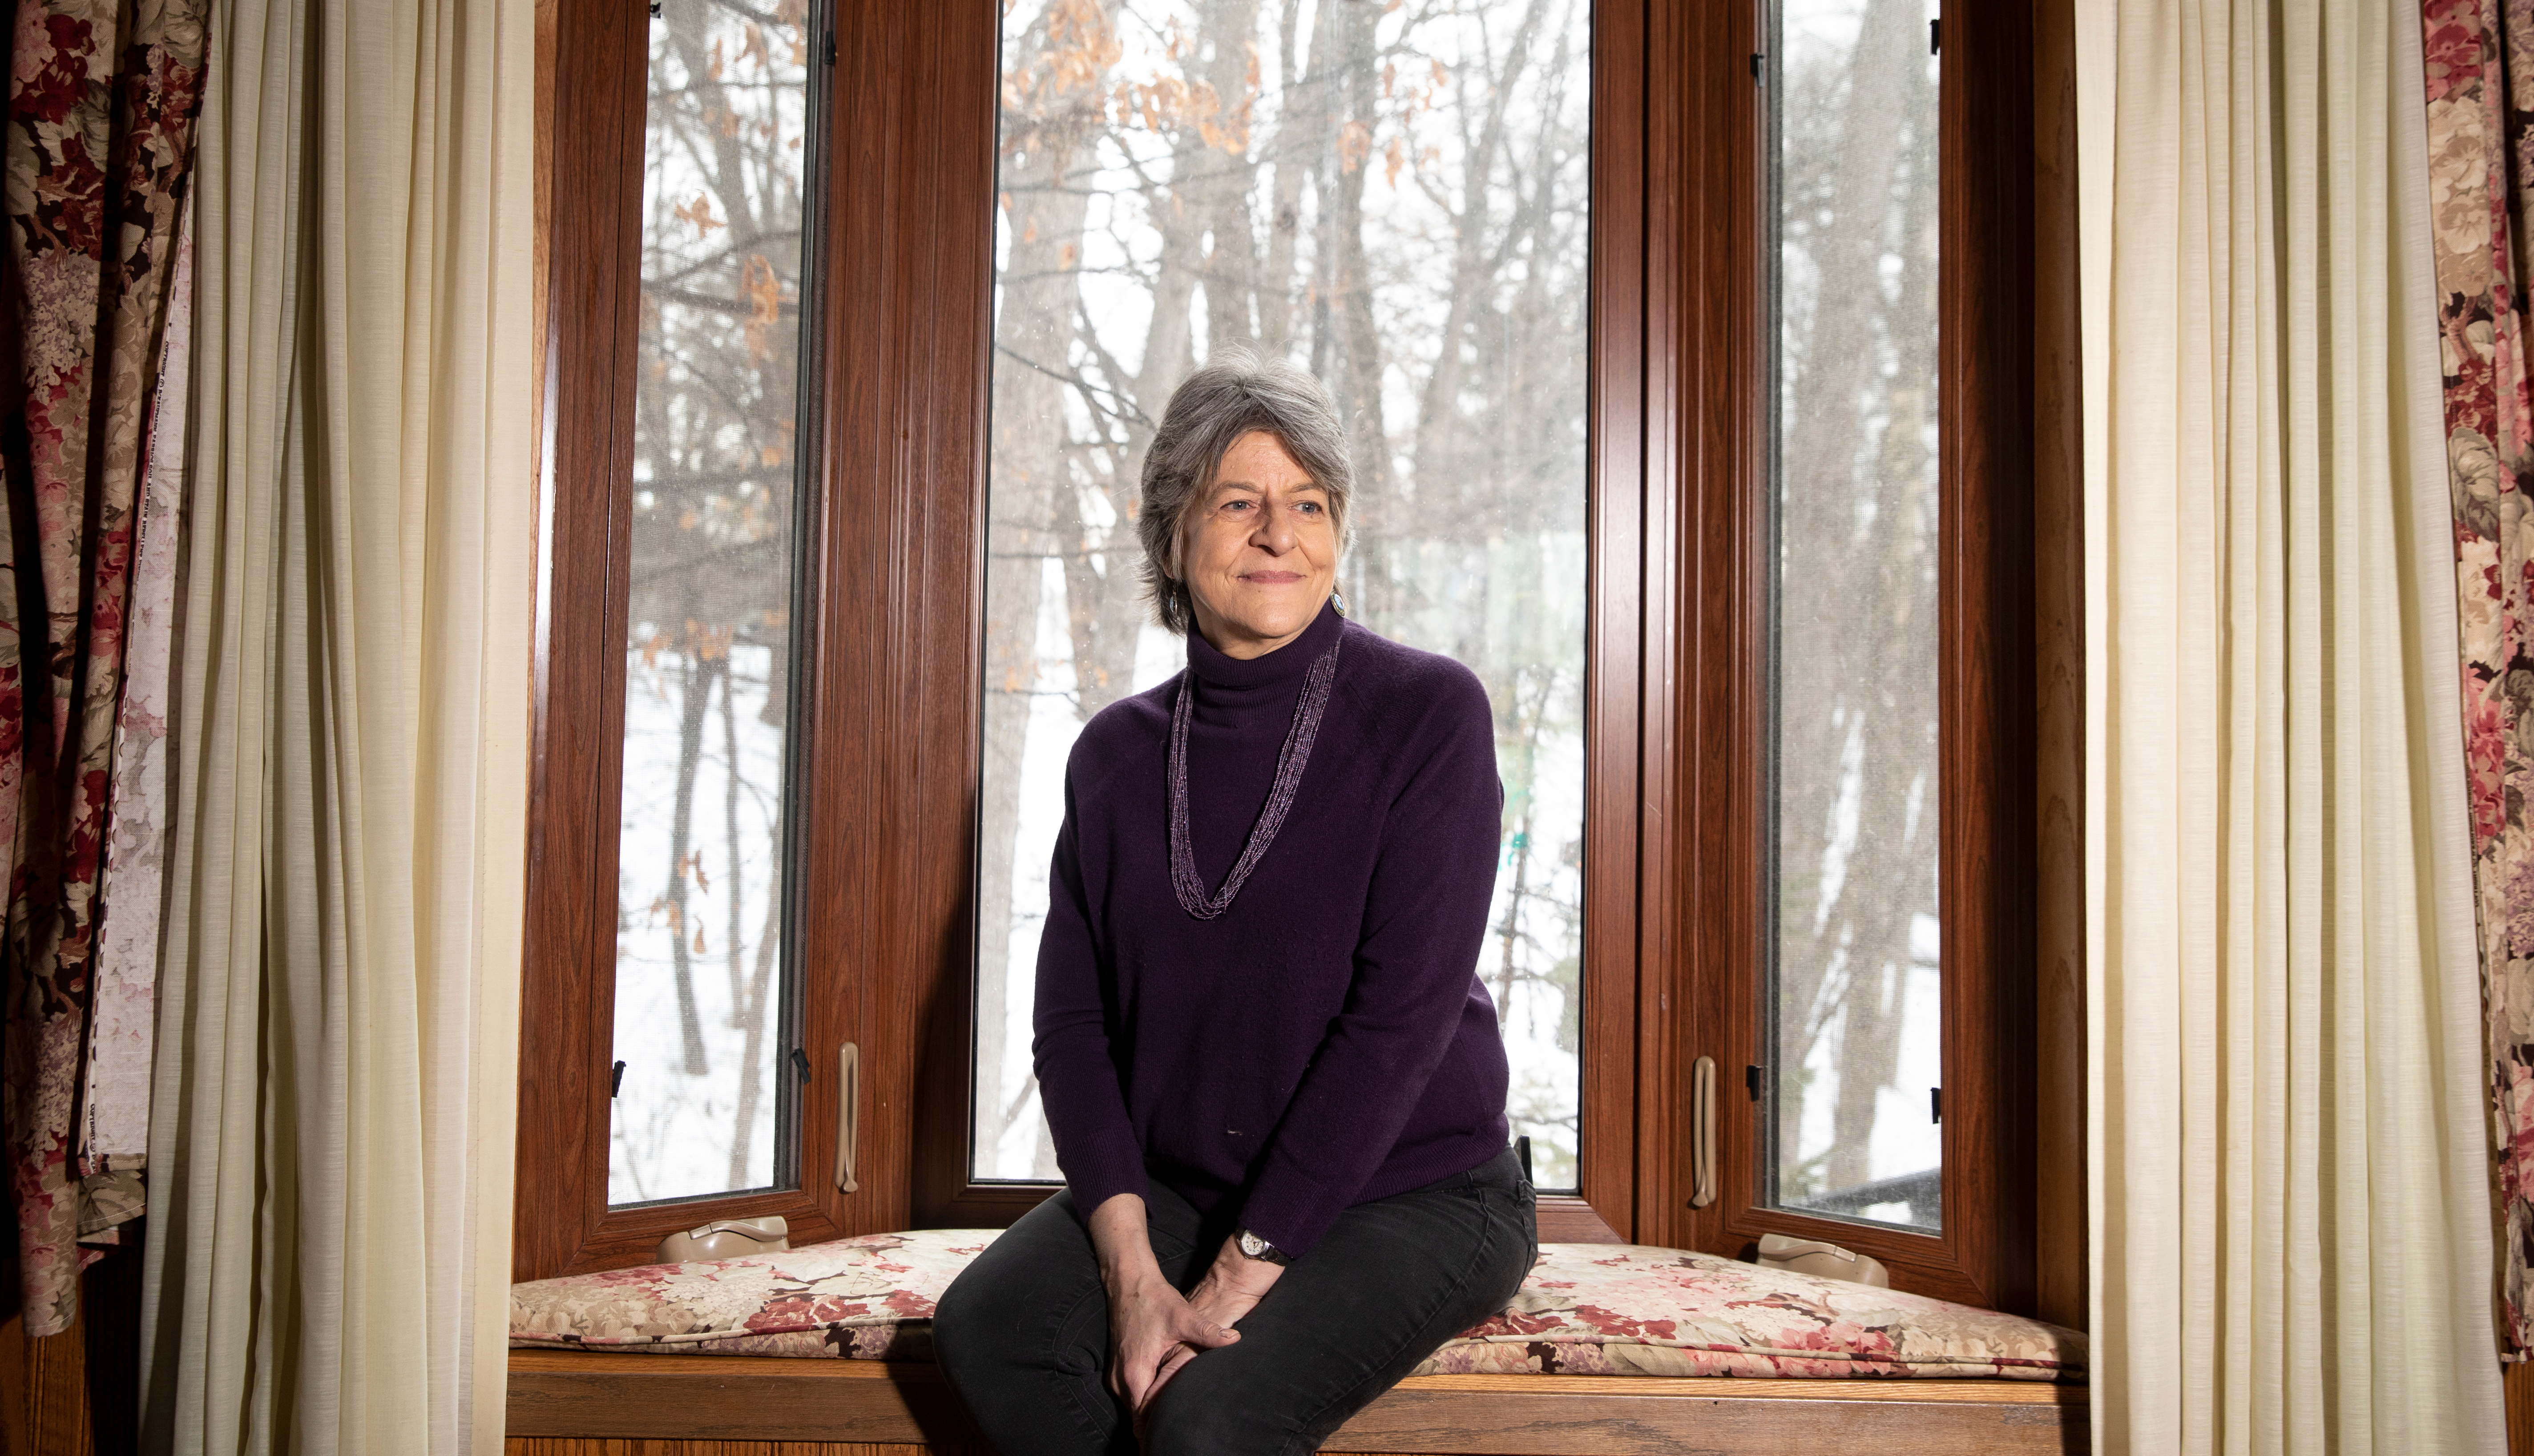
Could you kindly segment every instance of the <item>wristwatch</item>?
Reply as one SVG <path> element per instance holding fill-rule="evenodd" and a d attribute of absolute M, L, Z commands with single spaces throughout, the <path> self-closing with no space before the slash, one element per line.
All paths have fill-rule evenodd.
<path fill-rule="evenodd" d="M 1246 1228 L 1238 1230 L 1237 1245 L 1241 1253 L 1246 1257 L 1282 1266 L 1289 1263 L 1289 1256 L 1263 1238 Z"/>

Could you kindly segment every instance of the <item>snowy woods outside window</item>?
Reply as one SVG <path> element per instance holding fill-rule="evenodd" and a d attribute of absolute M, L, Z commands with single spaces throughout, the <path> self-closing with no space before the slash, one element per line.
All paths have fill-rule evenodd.
<path fill-rule="evenodd" d="M 1174 387 L 1216 345 L 1238 340 L 1301 362 L 1328 386 L 1353 428 L 1359 490 L 1340 584 L 1358 620 L 1391 638 L 1450 654 L 1477 670 L 1494 701 L 1505 802 L 1498 884 L 1479 972 L 1495 1001 L 1512 1066 L 1511 1112 L 1544 1189 L 1575 1186 L 1579 1085 L 1590 12 L 1587 0 L 1006 0 L 1002 45 L 985 668 L 973 1174 L 982 1179 L 1058 1179 L 1030 1069 L 1031 990 L 1067 752 L 1082 723 L 1110 701 L 1165 680 L 1183 664 L 1181 642 L 1151 626 L 1139 595 L 1133 524 L 1142 453 Z"/>
<path fill-rule="evenodd" d="M 805 182 L 814 147 L 806 128 L 811 42 L 804 0 L 664 0 L 650 26 L 619 889 L 614 1053 L 622 1067 L 609 1154 L 611 1204 L 695 1196 L 772 1184 L 785 1089 L 775 1075 L 787 999 L 781 941 L 790 667 Z"/>
<path fill-rule="evenodd" d="M 1300 362 L 1328 385 L 1351 426 L 1360 480 L 1341 587 L 1367 627 L 1470 664 L 1492 696 L 1506 804 L 1480 975 L 1495 1002 L 1513 1070 L 1512 1112 L 1545 1190 L 1575 1186 L 1580 1102 L 1591 0 L 1001 0 L 994 247 L 970 1174 L 985 1181 L 1057 1178 L 1029 1067 L 1030 994 L 1068 747 L 1092 713 L 1179 670 L 1182 645 L 1147 623 L 1132 529 L 1142 452 L 1172 390 L 1216 345 L 1237 340 Z M 1939 827 L 1938 75 L 1932 0 L 1775 0 L 1763 17 L 1754 99 L 1766 118 L 1766 432 L 1773 537 L 1764 800 L 1767 977 L 1762 1204 L 1916 1228 L 1941 1228 Z M 806 0 L 663 0 L 649 24 L 625 661 L 609 1202 L 625 1204 L 759 1189 L 793 1179 L 795 1005 L 784 930 L 804 393 L 805 201 L 820 182 L 811 97 L 824 35 Z"/>
<path fill-rule="evenodd" d="M 1780 0 L 1772 43 L 1777 297 L 1775 682 L 1775 1155 L 1763 1174 L 1776 1206 L 1938 1229 L 1941 1145 L 1932 1092 L 1940 1083 L 1938 680 L 1938 69 L 1930 0 Z"/>

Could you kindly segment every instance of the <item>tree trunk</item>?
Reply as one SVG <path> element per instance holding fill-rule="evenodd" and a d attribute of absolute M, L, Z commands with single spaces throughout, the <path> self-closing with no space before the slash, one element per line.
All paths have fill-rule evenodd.
<path fill-rule="evenodd" d="M 1391 494 L 1390 444 L 1384 420 L 1380 340 L 1372 305 L 1372 279 L 1364 242 L 1363 191 L 1371 172 L 1370 142 L 1377 119 L 1376 26 L 1381 12 L 1375 5 L 1339 3 L 1333 18 L 1339 66 L 1334 81 L 1345 120 L 1325 179 L 1325 197 L 1335 233 L 1330 283 L 1341 354 L 1331 382 L 1342 415 L 1349 421 L 1358 486 L 1374 519 L 1387 510 Z M 1351 148 L 1350 133 L 1361 139 Z"/>
<path fill-rule="evenodd" d="M 1321 77 L 1304 72 L 1305 55 L 1297 47 L 1297 32 L 1301 0 L 1283 0 L 1279 21 L 1279 64 L 1284 89 L 1275 140 L 1265 154 L 1274 167 L 1272 211 L 1269 217 L 1264 275 L 1256 290 L 1260 343 L 1272 357 L 1289 353 L 1295 328 L 1296 263 L 1302 190 L 1306 168 L 1326 151 L 1328 104 Z"/>
<path fill-rule="evenodd" d="M 1864 952 L 1866 998 L 1852 996 L 1840 1042 L 1841 1084 L 1834 1115 L 1840 1151 L 1828 1169 L 1837 1182 L 1852 1183 L 1870 1180 L 1869 1145 L 1881 1088 L 1894 1085 L 1904 1013 L 1912 925 L 1920 909 L 1934 910 L 1940 799 L 1935 722 L 1938 675 L 1934 536 L 1937 518 L 1933 462 L 1923 443 L 1935 409 L 1927 379 L 1904 374 L 1889 391 L 1876 488 L 1879 546 L 1871 555 L 1873 622 L 1890 624 L 1891 633 L 1870 664 L 1874 689 L 1864 723 L 1864 762 L 1871 767 L 1859 816 L 1858 853 L 1851 858 L 1851 967 Z M 1935 328 L 1935 227 L 1932 188 L 1912 187 L 1904 211 L 1901 287 L 1888 314 L 1890 331 L 1899 337 L 1932 337 Z M 1933 137 L 1914 138 L 1912 166 L 1934 165 Z M 1913 781 L 1920 810 L 1910 823 Z"/>
<path fill-rule="evenodd" d="M 1911 43 L 1917 13 L 1902 0 L 1873 0 L 1849 62 L 1840 135 L 1810 144 L 1828 164 L 1823 186 L 1835 230 L 1814 232 L 1807 251 L 1816 269 L 1810 330 L 1784 359 L 1805 403 L 1800 423 L 1780 434 L 1782 572 L 1778 629 L 1780 682 L 1803 681 L 1779 724 L 1780 1076 L 1796 1084 L 1815 1040 L 1843 1000 L 1833 1149 L 1822 1171 L 1829 1187 L 1864 1181 L 1877 1093 L 1892 1077 L 1895 981 L 1905 974 L 1908 931 L 1927 880 L 1913 870 L 1905 826 L 1909 765 L 1933 763 L 1928 718 L 1911 710 L 1934 687 L 1932 597 L 1923 521 L 1929 462 L 1921 440 L 1928 401 L 1923 386 L 1878 387 L 1879 337 L 1923 338 L 1934 327 L 1927 263 L 1906 241 L 1921 236 L 1915 215 L 1903 222 L 1904 283 L 1898 306 L 1885 305 L 1881 271 L 1905 135 L 1891 126 L 1916 82 L 1888 58 Z M 1835 842 L 1852 742 L 1863 777 L 1849 848 L 1834 900 L 1819 877 Z M 1880 458 L 1864 482 L 1856 456 L 1867 426 L 1864 399 L 1883 394 L 1887 420 Z M 1780 1167 L 1796 1167 L 1802 1119 L 1780 1120 Z M 1808 179 L 1789 172 L 1789 213 L 1815 206 L 1796 194 Z M 1860 525 L 1859 485 L 1875 497 L 1872 533 Z M 1835 961 L 1846 970 L 1844 999 L 1826 980 Z M 1797 123 L 1804 93 L 1789 93 L 1790 128 Z"/>
<path fill-rule="evenodd" d="M 1257 0 L 1227 0 L 1203 11 L 1195 51 L 1192 93 L 1215 97 L 1211 112 L 1180 117 L 1174 129 L 1169 182 L 1146 194 L 1147 209 L 1162 236 L 1150 314 L 1137 373 L 1123 384 L 1134 399 L 1119 443 L 1114 426 L 1101 427 L 1112 469 L 1101 478 L 1112 523 L 1097 532 L 1071 501 L 1057 503 L 1056 524 L 1066 536 L 1065 575 L 1079 711 L 1085 719 L 1129 692 L 1141 630 L 1148 616 L 1140 579 L 1141 548 L 1136 535 L 1141 461 L 1170 396 L 1194 364 L 1193 326 L 1196 290 L 1204 288 L 1212 343 L 1247 338 L 1249 225 L 1246 198 L 1256 170 L 1248 155 L 1243 117 L 1255 93 L 1249 78 Z M 1101 413 L 1086 390 L 1083 403 L 1096 421 Z"/>
<path fill-rule="evenodd" d="M 689 78 L 689 87 L 702 106 L 709 130 L 705 146 L 695 149 L 698 160 L 710 155 L 711 188 L 729 231 L 732 249 L 754 246 L 763 231 L 751 195 L 736 115 L 729 103 L 719 73 L 733 58 L 716 56 L 703 38 L 704 6 L 684 4 L 663 7 L 662 16 L 672 43 Z"/>
<path fill-rule="evenodd" d="M 1470 149 L 1469 179 L 1463 189 L 1463 205 L 1455 215 L 1452 277 L 1436 361 L 1422 393 L 1414 445 L 1417 472 L 1411 488 L 1421 493 L 1428 478 L 1438 483 L 1487 479 L 1493 472 L 1478 467 L 1484 455 L 1467 448 L 1474 431 L 1464 420 L 1459 405 L 1465 374 L 1465 353 L 1485 346 L 1470 336 L 1473 320 L 1491 306 L 1491 277 L 1501 272 L 1501 257 L 1490 258 L 1487 243 L 1492 221 L 1488 181 L 1504 146 L 1508 111 L 1545 9 L 1544 0 L 1531 0 L 1498 77 L 1479 79 L 1489 86 L 1483 120 Z M 1427 513 L 1448 520 L 1464 513 L 1443 511 Z M 1548 182 L 1542 176 L 1534 185 L 1545 192 Z"/>
<path fill-rule="evenodd" d="M 1317 10 L 1310 44 L 1310 82 L 1328 112 L 1312 161 L 1318 228 L 1312 305 L 1311 370 L 1328 389 L 1347 428 L 1356 474 L 1351 526 L 1356 542 L 1347 576 L 1355 610 L 1377 630 L 1399 618 L 1402 603 L 1385 558 L 1400 540 L 1392 500 L 1389 442 L 1381 392 L 1382 364 L 1363 231 L 1362 191 L 1370 169 L 1378 85 L 1374 32 L 1381 11 L 1372 4 L 1338 3 Z"/>
<path fill-rule="evenodd" d="M 691 637 L 679 652 L 681 688 L 680 751 L 674 791 L 670 860 L 666 897 L 670 912 L 675 989 L 680 1017 L 685 1074 L 699 1077 L 707 1074 L 708 1068 L 694 987 L 689 942 L 701 926 L 690 913 L 688 891 L 694 791 L 705 714 L 717 670 L 701 656 L 700 644 Z"/>
<path fill-rule="evenodd" d="M 1256 340 L 1255 304 L 1257 249 L 1249 197 L 1256 179 L 1255 145 L 1251 134 L 1259 89 L 1253 78 L 1260 72 L 1255 46 L 1259 0 L 1215 0 L 1205 11 L 1200 30 L 1199 68 L 1203 80 L 1219 100 L 1219 117 L 1225 144 L 1203 156 L 1202 214 L 1212 239 L 1204 264 L 1208 350 Z"/>
<path fill-rule="evenodd" d="M 747 1187 L 749 1153 L 761 1097 L 762 1060 L 781 936 L 784 881 L 781 853 L 786 816 L 779 799 L 773 840 L 777 849 L 767 886 L 768 904 L 754 962 L 741 1022 L 745 1030 L 740 1088 L 737 1095 L 733 1145 L 727 1187 Z"/>
<path fill-rule="evenodd" d="M 1024 63 L 1005 88 L 1022 101 L 1004 110 L 1000 185 L 1009 241 L 995 334 L 992 461 L 987 529 L 987 589 L 976 1018 L 979 1121 L 999 1121 L 1008 999 L 1030 996 L 1031 968 L 1010 965 L 1010 939 L 1023 754 L 1039 672 L 1039 619 L 1046 559 L 1074 544 L 1052 542 L 1049 526 L 1059 502 L 1072 494 L 1060 378 L 1069 373 L 1079 303 L 1078 277 L 1087 200 L 1067 174 L 1086 160 L 1108 69 L 1102 64 L 1088 84 L 1066 85 L 1051 41 L 1062 40 L 1078 59 L 1096 55 L 1095 36 L 1051 37 L 1044 16 L 1012 53 Z M 978 1147 L 990 1147 L 1004 1129 L 991 1124 L 975 1129 Z M 1103 4 L 1098 16 L 1105 34 L 1110 9 Z"/>

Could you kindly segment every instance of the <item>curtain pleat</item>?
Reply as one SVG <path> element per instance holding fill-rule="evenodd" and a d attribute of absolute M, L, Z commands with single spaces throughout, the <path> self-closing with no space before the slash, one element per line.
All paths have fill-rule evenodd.
<path fill-rule="evenodd" d="M 2440 456 L 2417 17 L 2349 0 L 2284 7 L 2247 0 L 2081 0 L 2079 44 L 2087 414 L 2089 1140 L 2097 1451 L 2495 1452 L 2504 1447 L 2487 1299 L 2494 1253 L 2487 1227 L 2462 775 Z"/>
<path fill-rule="evenodd" d="M 430 547 L 422 603 L 416 863 L 425 1208 L 431 1266 L 454 1273 L 430 1289 L 429 1387 L 435 1446 L 500 1453 L 505 1416 L 520 963 L 523 928 L 533 613 L 532 370 L 532 11 L 483 2 L 437 12 L 434 149 L 444 160 L 431 201 L 437 248 L 431 277 L 431 486 L 423 530 Z"/>
<path fill-rule="evenodd" d="M 145 1273 L 145 1438 L 180 1451 L 500 1449 L 503 1301 L 483 1296 L 507 1283 L 512 1092 L 523 835 L 531 484 L 527 422 L 531 12 L 483 0 L 243 0 L 218 11 L 199 186 L 194 439 L 174 819 L 150 1166 L 158 1190 Z"/>
<path fill-rule="evenodd" d="M 141 1173 L 146 1164 L 168 804 L 166 755 L 190 398 L 192 243 L 190 198 L 179 230 L 156 390 L 153 394 L 135 525 L 124 686 L 117 712 L 109 795 L 111 809 L 101 878 L 96 971 L 77 1142 L 83 1195 L 82 1240 L 121 1237 L 102 1233 L 142 1213 Z"/>

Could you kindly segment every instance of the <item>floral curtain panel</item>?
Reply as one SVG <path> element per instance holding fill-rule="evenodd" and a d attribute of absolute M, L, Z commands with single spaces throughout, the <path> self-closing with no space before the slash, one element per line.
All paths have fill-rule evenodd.
<path fill-rule="evenodd" d="M 2423 7 L 2431 186 L 2458 594 L 2474 877 L 2498 1125 L 2498 1158 L 2504 1225 L 2504 1339 L 2516 1357 L 2534 1351 L 2534 824 L 2527 808 L 2534 791 L 2534 407 L 2524 356 L 2529 187 L 2533 185 L 2534 0 L 2429 0 Z"/>
<path fill-rule="evenodd" d="M 166 570 L 167 522 L 144 545 L 135 496 L 148 470 L 146 437 L 164 337 L 205 57 L 203 0 L 18 0 L 4 133 L 8 327 L 0 327 L 0 397 L 8 426 L 0 451 L 9 509 L 0 523 L 0 841 L 8 844 L 5 1071 L 0 1087 L 29 1334 L 57 1333 L 74 1319 L 81 1235 L 101 1243 L 115 1223 L 139 1212 L 130 1157 L 83 1145 L 84 1094 L 147 1082 L 148 1040 L 116 1039 L 103 1069 L 89 1066 L 100 872 L 116 805 L 115 732 L 125 677 L 136 546 Z M 154 908 L 158 887 L 136 874 L 123 889 Z M 154 832 L 164 816 L 142 807 L 132 817 Z M 144 623 L 163 634 L 171 618 L 162 608 Z M 163 659 L 164 641 L 141 651 Z"/>

